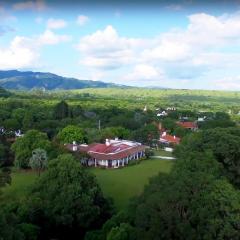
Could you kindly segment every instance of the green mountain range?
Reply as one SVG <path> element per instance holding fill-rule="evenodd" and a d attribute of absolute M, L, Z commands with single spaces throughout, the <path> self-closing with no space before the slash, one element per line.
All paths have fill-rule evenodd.
<path fill-rule="evenodd" d="M 11 70 L 7 71 L 0 71 L 0 86 L 6 89 L 23 90 L 29 90 L 39 88 L 49 90 L 65 89 L 64 90 L 71 89 L 94 88 L 125 87 L 126 86 L 103 82 L 101 81 L 84 80 L 80 80 L 73 78 L 69 78 L 56 75 L 56 74 L 40 72 L 33 72 L 31 71 L 23 72 L 15 70 Z"/>

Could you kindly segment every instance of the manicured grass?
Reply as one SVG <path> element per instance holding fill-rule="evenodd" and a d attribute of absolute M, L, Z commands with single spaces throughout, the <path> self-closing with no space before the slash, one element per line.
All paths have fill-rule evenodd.
<path fill-rule="evenodd" d="M 20 199 L 24 198 L 26 194 L 29 187 L 33 184 L 34 180 L 38 177 L 36 172 L 28 171 L 15 171 L 14 173 L 13 171 L 11 175 L 12 179 L 12 184 L 2 189 L 2 193 L 3 193 L 1 197 L 2 198 L 5 200 L 11 200 Z"/>
<path fill-rule="evenodd" d="M 170 170 L 173 163 L 174 162 L 156 159 L 154 160 L 147 160 L 143 161 L 139 164 L 131 166 L 126 167 L 121 169 L 108 169 L 90 168 L 87 170 L 95 174 L 105 196 L 113 198 L 115 205 L 118 210 L 126 206 L 131 198 L 138 195 L 143 191 L 144 187 L 148 182 L 150 177 L 157 175 L 160 172 L 168 173 Z M 22 199 L 24 198 L 29 188 L 34 182 L 37 177 L 37 173 L 30 171 L 17 171 L 12 173 L 12 184 L 2 189 L 3 193 L 1 197 L 3 200 L 7 200 Z"/>
<path fill-rule="evenodd" d="M 149 178 L 156 175 L 160 172 L 166 173 L 170 171 L 173 162 L 156 159 L 154 160 L 148 160 L 142 161 L 139 165 L 130 166 L 120 169 L 105 169 L 91 168 L 90 171 L 95 174 L 100 185 L 105 195 L 105 196 L 112 197 L 114 201 L 116 208 L 120 209 L 126 206 L 131 198 L 140 194 L 143 190 L 145 185 L 149 182 Z"/>
<path fill-rule="evenodd" d="M 157 156 L 162 156 L 173 157 L 173 154 L 170 152 L 165 151 L 161 149 L 157 149 L 159 150 L 154 150 L 154 155 Z"/>

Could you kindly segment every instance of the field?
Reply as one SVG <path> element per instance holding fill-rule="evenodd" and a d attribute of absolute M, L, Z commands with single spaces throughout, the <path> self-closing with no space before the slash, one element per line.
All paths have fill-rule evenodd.
<path fill-rule="evenodd" d="M 14 171 L 11 176 L 12 178 L 12 184 L 2 189 L 3 195 L 0 197 L 7 200 L 23 199 L 26 194 L 28 190 L 28 189 L 37 177 L 37 173 L 30 171 Z"/>
<path fill-rule="evenodd" d="M 158 172 L 168 173 L 173 163 L 169 161 L 157 160 L 148 160 L 146 161 L 142 161 L 139 165 L 130 166 L 120 169 L 113 170 L 107 169 L 101 169 L 91 168 L 89 171 L 96 175 L 98 181 L 102 189 L 105 196 L 113 198 L 116 208 L 120 209 L 126 206 L 130 198 L 134 197 L 142 192 L 144 187 L 148 182 L 150 177 L 157 175 Z M 37 173 L 31 172 L 21 171 L 12 173 L 12 184 L 9 186 L 3 189 L 3 193 L 2 198 L 7 199 L 20 199 L 24 197 L 28 189 L 37 177 Z"/>
<path fill-rule="evenodd" d="M 137 165 L 129 166 L 125 168 L 113 170 L 105 169 L 97 169 L 95 168 L 90 170 L 96 175 L 99 184 L 100 184 L 105 195 L 113 198 L 116 208 L 120 209 L 127 205 L 128 201 L 133 197 L 138 195 L 142 192 L 144 187 L 148 182 L 150 177 L 156 175 L 160 172 L 166 173 L 169 172 L 171 167 L 173 163 L 169 161 L 159 160 L 146 160 Z"/>

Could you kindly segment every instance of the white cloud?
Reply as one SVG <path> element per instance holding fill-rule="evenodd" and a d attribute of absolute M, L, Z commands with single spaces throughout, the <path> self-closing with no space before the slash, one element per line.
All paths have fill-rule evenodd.
<path fill-rule="evenodd" d="M 13 9 L 16 10 L 20 11 L 23 10 L 31 10 L 42 11 L 46 9 L 47 8 L 46 4 L 44 0 L 38 0 L 34 1 L 28 1 L 20 2 L 13 4 Z"/>
<path fill-rule="evenodd" d="M 68 35 L 60 35 L 56 34 L 52 31 L 47 29 L 45 32 L 38 37 L 38 44 L 43 45 L 54 45 L 62 42 L 66 42 L 71 41 L 71 37 Z"/>
<path fill-rule="evenodd" d="M 189 15 L 189 26 L 185 29 L 175 29 L 164 33 L 155 39 L 155 42 L 152 47 L 144 50 L 141 57 L 150 61 L 187 61 L 193 60 L 195 64 L 196 62 L 199 64 L 203 61 L 197 59 L 199 56 L 201 59 L 203 54 L 215 53 L 221 52 L 221 48 L 228 47 L 228 46 L 232 47 L 240 43 L 240 14 L 238 13 L 234 15 L 226 15 L 218 17 L 212 16 L 204 13 Z"/>
<path fill-rule="evenodd" d="M 23 68 L 29 66 L 29 64 L 34 65 L 39 56 L 35 48 L 36 47 L 32 45 L 32 39 L 16 36 L 12 41 L 10 44 L 9 48 L 0 48 L 0 68 L 2 69 Z"/>
<path fill-rule="evenodd" d="M 228 74 L 239 71 L 240 51 L 240 12 L 231 15 L 227 14 L 220 16 L 214 16 L 203 13 L 193 14 L 188 17 L 189 23 L 185 28 L 179 29 L 172 29 L 150 39 L 144 39 L 124 37 L 120 35 L 114 27 L 108 25 L 104 30 L 99 30 L 91 34 L 81 38 L 77 48 L 81 54 L 81 58 L 80 63 L 88 67 L 93 72 L 99 70 L 104 77 L 112 76 L 108 70 L 115 69 L 118 81 L 127 81 L 134 84 L 136 83 L 156 85 L 158 82 L 169 81 L 169 86 L 182 86 L 186 81 L 192 86 L 197 87 L 196 81 L 200 81 L 201 87 L 203 79 L 212 83 L 213 76 L 222 76 L 224 81 L 219 81 L 217 87 L 220 88 L 224 86 L 227 88 L 239 87 L 239 80 L 233 80 Z"/>
<path fill-rule="evenodd" d="M 47 29 L 43 34 L 31 38 L 31 37 L 16 36 L 10 43 L 8 47 L 0 47 L 0 69 L 8 69 L 17 68 L 17 69 L 36 66 L 40 63 L 38 62 L 40 55 L 40 51 L 43 45 L 53 45 L 58 44 L 62 42 L 70 41 L 72 37 L 65 35 L 58 35 L 53 32 Z"/>
<path fill-rule="evenodd" d="M 220 16 L 214 16 L 204 13 L 193 14 L 188 17 L 189 23 L 185 28 L 177 29 L 172 29 L 150 39 L 145 39 L 133 38 L 121 36 L 115 28 L 110 26 L 81 38 L 78 47 L 81 57 L 80 63 L 84 65 L 89 73 L 89 78 L 110 80 L 131 85 L 152 85 L 176 87 L 208 88 L 229 89 L 240 89 L 240 78 L 231 76 L 239 73 L 240 49 L 240 12 L 231 15 L 227 14 Z M 221 79 L 216 81 L 213 79 Z"/>
<path fill-rule="evenodd" d="M 145 84 L 150 84 L 163 80 L 165 77 L 164 71 L 160 69 L 150 65 L 144 64 L 140 64 L 136 65 L 131 73 L 127 74 L 124 78 L 125 80 L 133 82 L 145 82 Z"/>
<path fill-rule="evenodd" d="M 168 81 L 172 81 L 173 86 L 179 86 L 187 81 L 188 86 L 198 79 L 212 79 L 212 76 L 220 76 L 224 72 L 221 80 L 215 82 L 218 88 L 234 88 L 239 89 L 239 84 L 240 78 L 234 78 L 228 75 L 238 71 L 240 58 L 240 12 L 230 15 L 214 16 L 203 13 L 193 14 L 188 17 L 189 23 L 185 28 L 179 29 L 172 29 L 150 39 L 133 38 L 120 35 L 120 34 L 114 27 L 110 25 L 105 28 L 92 33 L 81 38 L 77 46 L 81 59 L 79 60 L 80 64 L 84 65 L 89 73 L 89 78 L 96 80 L 103 78 L 110 81 L 110 77 L 116 77 L 117 81 L 124 83 L 133 84 L 141 83 L 143 85 L 162 85 Z M 57 34 L 52 30 L 65 27 L 67 23 L 61 19 L 49 19 L 47 23 L 47 29 L 41 35 L 30 38 L 18 37 L 14 38 L 7 48 L 0 48 L 0 68 L 8 68 L 32 66 L 39 59 L 41 47 L 45 45 L 54 45 L 64 42 L 71 41 L 71 36 Z M 81 15 L 77 17 L 80 25 L 84 25 L 89 20 L 87 16 Z"/>
<path fill-rule="evenodd" d="M 183 42 L 179 42 L 169 41 L 168 40 L 163 38 L 155 48 L 149 49 L 144 50 L 141 57 L 147 60 L 153 60 L 158 59 L 156 60 L 175 61 L 179 61 L 183 59 L 185 59 L 190 56 L 191 52 L 190 50 L 191 50 L 187 44 Z"/>
<path fill-rule="evenodd" d="M 89 20 L 90 20 L 88 16 L 83 15 L 79 15 L 77 18 L 77 24 L 81 26 L 85 25 Z"/>
<path fill-rule="evenodd" d="M 222 46 L 229 43 L 233 43 L 237 40 L 239 43 L 240 29 L 240 13 L 238 12 L 233 15 L 224 15 L 217 17 L 203 13 L 191 15 L 189 18 L 190 23 L 186 32 L 187 36 L 186 36 L 189 43 L 192 44 L 198 43 L 201 46 L 206 47 L 213 46 L 211 47 L 218 46 L 216 47 Z"/>
<path fill-rule="evenodd" d="M 124 65 L 134 62 L 135 56 L 135 52 L 144 42 L 140 39 L 128 38 L 120 37 L 115 29 L 111 26 L 107 26 L 104 30 L 99 30 L 92 34 L 84 37 L 80 39 L 80 42 L 77 49 L 81 52 L 84 57 L 81 61 L 81 63 L 90 67 L 101 68 L 109 69 L 118 68 Z"/>
<path fill-rule="evenodd" d="M 47 24 L 47 28 L 50 29 L 59 29 L 63 28 L 67 26 L 67 22 L 65 20 L 61 19 L 56 19 L 50 18 L 49 20 L 48 18 Z"/>

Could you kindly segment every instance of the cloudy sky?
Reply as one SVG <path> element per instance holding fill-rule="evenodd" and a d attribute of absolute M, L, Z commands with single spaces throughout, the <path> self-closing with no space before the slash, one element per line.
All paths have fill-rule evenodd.
<path fill-rule="evenodd" d="M 62 1 L 41 0 L 19 1 L 0 1 L 0 70 L 16 69 L 21 70 L 46 71 L 69 77 L 104 81 L 137 86 L 152 86 L 178 88 L 240 90 L 240 1 L 203 1 L 186 0 L 178 1 L 136 1 L 132 0 L 126 1 L 95 1 Z"/>

